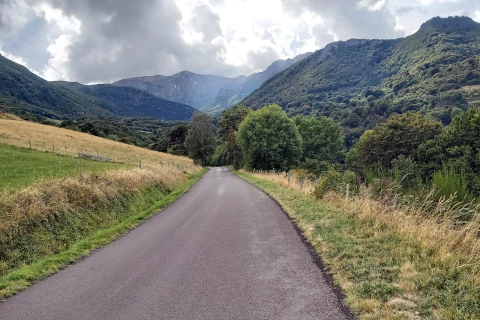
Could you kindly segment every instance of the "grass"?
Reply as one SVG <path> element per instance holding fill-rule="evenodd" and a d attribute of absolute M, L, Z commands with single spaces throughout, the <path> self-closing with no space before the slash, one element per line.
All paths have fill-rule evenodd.
<path fill-rule="evenodd" d="M 3 115 L 0 119 L 0 143 L 4 143 L 4 133 L 6 138 L 6 144 L 27 148 L 31 147 L 36 150 L 53 152 L 55 146 L 55 153 L 65 155 L 78 156 L 79 151 L 95 155 L 98 151 L 100 156 L 111 157 L 117 162 L 130 163 L 138 165 L 140 160 L 145 164 L 155 164 L 168 162 L 174 164 L 185 165 L 193 165 L 193 161 L 185 157 L 177 156 L 146 149 L 94 136 L 88 134 L 41 124 L 19 120 Z"/>
<path fill-rule="evenodd" d="M 74 176 L 79 174 L 78 163 L 78 159 L 71 157 L 58 155 L 53 153 L 41 152 L 35 150 L 0 144 L 0 192 L 3 190 L 12 190 L 24 187 L 34 182 L 47 178 L 56 178 Z M 99 161 L 82 160 L 82 172 L 86 173 L 91 172 L 98 172 L 111 169 L 119 169 L 127 167 L 125 164 L 97 162 Z"/>
<path fill-rule="evenodd" d="M 89 254 L 93 250 L 111 242 L 124 233 L 138 225 L 176 200 L 197 181 L 207 170 L 202 170 L 182 179 L 182 174 L 170 175 L 171 182 L 177 186 L 170 192 L 166 194 L 163 188 L 145 188 L 132 196 L 124 198 L 117 206 L 109 207 L 104 207 L 94 212 L 96 216 L 113 215 L 115 218 L 105 220 L 100 226 L 94 224 L 81 226 L 87 230 L 86 234 L 82 235 L 82 239 L 57 253 L 47 255 L 38 259 L 32 263 L 26 264 L 0 277 L 0 299 L 9 297 L 38 281 L 56 272 L 67 265 Z M 40 230 L 40 234 L 48 237 L 49 233 Z M 151 174 L 143 175 L 141 181 L 146 179 Z M 128 183 L 130 179 L 118 179 Z M 67 230 L 64 234 L 68 235 L 71 230 Z M 179 184 L 174 181 L 183 181 Z M 118 215 L 119 208 L 122 214 Z"/>
<path fill-rule="evenodd" d="M 480 218 L 461 225 L 443 218 L 440 207 L 437 218 L 427 217 L 421 212 L 421 208 L 411 208 L 407 211 L 393 210 L 363 194 L 345 200 L 344 196 L 330 194 L 320 202 L 310 195 L 309 185 L 300 190 L 294 182 L 289 186 L 282 174 L 254 174 L 238 172 L 241 177 L 260 187 L 278 201 L 302 230 L 305 236 L 321 256 L 333 275 L 335 282 L 346 292 L 346 302 L 359 319 L 480 319 L 480 238 Z"/>

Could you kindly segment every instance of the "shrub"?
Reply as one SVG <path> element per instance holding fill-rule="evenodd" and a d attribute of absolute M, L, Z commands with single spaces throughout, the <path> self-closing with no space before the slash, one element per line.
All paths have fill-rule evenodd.
<path fill-rule="evenodd" d="M 329 169 L 325 174 L 321 176 L 317 183 L 315 184 L 313 193 L 317 199 L 321 199 L 326 193 L 331 191 L 336 192 L 342 192 L 344 184 L 342 178 L 343 178 L 341 173 L 334 170 L 335 169 Z"/>

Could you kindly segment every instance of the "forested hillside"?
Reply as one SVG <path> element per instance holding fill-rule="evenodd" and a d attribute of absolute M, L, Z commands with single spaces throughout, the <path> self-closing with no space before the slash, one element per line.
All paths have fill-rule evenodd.
<path fill-rule="evenodd" d="M 77 91 L 95 98 L 99 106 L 118 116 L 127 117 L 145 117 L 166 120 L 187 120 L 191 118 L 195 110 L 194 108 L 187 105 L 171 101 L 156 97 L 144 91 L 129 87 L 114 86 L 105 84 L 95 85 L 83 85 L 78 83 L 64 82 L 55 82 L 58 84 Z"/>
<path fill-rule="evenodd" d="M 91 115 L 104 116 L 112 115 L 109 111 L 102 109 L 94 99 L 88 96 L 48 82 L 32 73 L 26 68 L 0 55 L 0 109 L 11 113 L 20 114 L 24 114 L 28 112 L 32 114 L 44 117 L 59 119 L 79 118 Z"/>
<path fill-rule="evenodd" d="M 307 114 L 329 116 L 341 123 L 347 133 L 346 140 L 347 146 L 351 146 L 364 130 L 374 127 L 378 123 L 387 119 L 391 114 L 418 111 L 428 114 L 446 124 L 450 123 L 453 116 L 466 110 L 468 106 L 478 104 L 478 97 L 480 81 L 480 25 L 468 17 L 452 17 L 448 18 L 435 18 L 423 24 L 418 32 L 404 39 L 388 40 L 352 40 L 333 43 L 318 51 L 270 79 L 241 103 L 256 108 L 271 103 L 277 103 L 291 116 L 299 114 Z"/>

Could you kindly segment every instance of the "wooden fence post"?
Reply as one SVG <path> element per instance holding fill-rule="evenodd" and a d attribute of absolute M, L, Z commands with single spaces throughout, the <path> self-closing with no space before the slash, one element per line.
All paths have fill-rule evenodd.
<path fill-rule="evenodd" d="M 32 149 L 31 140 L 30 138 L 29 141 L 29 148 Z"/>

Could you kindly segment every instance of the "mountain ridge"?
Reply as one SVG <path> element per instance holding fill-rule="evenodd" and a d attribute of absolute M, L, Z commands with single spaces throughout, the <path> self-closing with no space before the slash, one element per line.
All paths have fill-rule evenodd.
<path fill-rule="evenodd" d="M 354 39 L 332 43 L 317 51 L 308 57 L 280 72 L 265 82 L 255 91 L 239 103 L 255 108 L 272 103 L 278 104 L 291 116 L 299 114 L 318 116 L 328 116 L 343 124 L 347 137 L 347 141 L 354 142 L 365 129 L 370 129 L 379 122 L 386 120 L 392 113 L 403 113 L 409 111 L 420 111 L 440 120 L 445 124 L 449 123 L 454 115 L 468 107 L 467 96 L 461 91 L 464 86 L 480 85 L 479 59 L 480 55 L 480 24 L 467 17 L 452 17 L 448 18 L 434 18 L 424 23 L 418 32 L 404 38 L 382 40 Z"/>
<path fill-rule="evenodd" d="M 201 111 L 212 113 L 218 112 L 238 102 L 259 87 L 265 80 L 292 64 L 308 56 L 311 53 L 305 53 L 292 59 L 280 60 L 274 62 L 264 71 L 255 73 L 249 76 L 242 75 L 234 78 L 230 78 L 214 75 L 204 75 L 195 73 L 188 71 L 182 71 L 170 76 L 165 76 L 161 75 L 138 77 L 123 79 L 111 84 L 115 86 L 129 86 L 146 91 L 158 97 L 190 105 Z"/>

